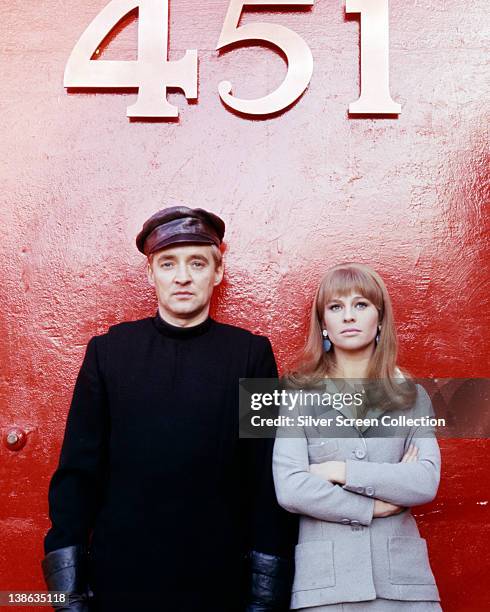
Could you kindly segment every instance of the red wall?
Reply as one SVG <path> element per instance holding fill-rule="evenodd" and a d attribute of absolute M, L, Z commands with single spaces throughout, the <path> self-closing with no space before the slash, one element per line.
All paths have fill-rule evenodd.
<path fill-rule="evenodd" d="M 346 259 L 371 263 L 385 278 L 393 297 L 401 343 L 400 363 L 419 376 L 489 377 L 488 227 L 484 207 L 488 198 L 488 107 L 485 103 L 484 23 L 489 12 L 486 0 L 390 1 L 391 93 L 402 106 L 400 118 L 349 118 L 346 110 L 359 94 L 359 21 L 345 18 L 343 2 L 319 2 L 310 10 L 247 13 L 241 22 L 272 21 L 295 29 L 311 46 L 315 64 L 310 87 L 296 105 L 277 117 L 254 121 L 228 112 L 218 99 L 217 82 L 230 78 L 239 97 L 260 97 L 275 88 L 286 74 L 283 59 L 272 49 L 253 45 L 218 55 L 214 50 L 228 4 L 227 0 L 174 0 L 171 4 L 170 59 L 180 58 L 186 48 L 200 50 L 199 101 L 189 105 L 180 93 L 168 97 L 181 108 L 179 122 L 129 122 L 125 115 L 135 93 L 66 93 L 62 84 L 63 69 L 74 43 L 107 0 L 5 0 L 0 4 L 2 160 L 0 327 L 0 426 L 3 436 L 15 425 L 29 432 L 26 447 L 15 453 L 0 443 L 0 589 L 43 589 L 39 564 L 47 521 L 47 484 L 56 465 L 73 383 L 88 339 L 118 321 L 151 315 L 156 300 L 145 280 L 144 261 L 133 241 L 144 219 L 173 198 L 220 213 L 227 222 L 226 280 L 214 305 L 219 319 L 268 334 L 283 368 L 303 340 L 308 306 L 318 279 L 328 266 Z M 440 492 L 434 503 L 416 510 L 447 612 L 489 610 L 490 598 L 484 580 L 490 568 L 488 506 L 490 447 L 487 441 L 442 441 L 443 473 Z M 133 16 L 102 52 L 102 59 L 133 59 L 136 52 L 136 22 Z"/>

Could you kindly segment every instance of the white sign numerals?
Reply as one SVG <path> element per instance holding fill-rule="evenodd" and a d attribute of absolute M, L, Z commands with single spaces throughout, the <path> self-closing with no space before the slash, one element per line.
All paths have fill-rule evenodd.
<path fill-rule="evenodd" d="M 138 88 L 137 102 L 127 109 L 128 118 L 170 118 L 178 116 L 178 109 L 167 101 L 167 87 L 180 88 L 188 99 L 197 99 L 198 62 L 196 50 L 187 50 L 183 58 L 175 61 L 168 61 L 168 0 L 111 0 L 92 21 L 75 45 L 65 68 L 64 86 L 68 88 Z M 285 79 L 277 89 L 262 98 L 247 100 L 233 97 L 231 83 L 225 80 L 218 84 L 219 94 L 223 102 L 232 109 L 248 115 L 266 115 L 283 110 L 297 100 L 308 86 L 313 72 L 313 58 L 309 46 L 297 33 L 282 25 L 258 22 L 239 26 L 240 18 L 245 6 L 278 6 L 287 7 L 312 6 L 315 0 L 231 0 L 216 49 L 247 41 L 264 41 L 278 47 L 286 57 L 288 68 Z M 389 92 L 388 31 L 388 0 L 346 0 L 346 10 L 350 13 L 361 13 L 361 94 L 359 100 L 349 105 L 349 112 L 379 114 L 400 112 L 400 106 L 392 100 Z M 104 39 L 124 17 L 138 7 L 138 54 L 136 61 L 91 60 L 93 54 Z"/>
<path fill-rule="evenodd" d="M 128 117 L 152 117 L 169 118 L 178 116 L 178 108 L 170 104 L 166 98 L 166 87 L 176 87 L 182 89 L 188 99 L 197 98 L 197 50 L 186 51 L 184 57 L 177 61 L 168 61 L 168 0 L 111 0 L 94 19 L 77 42 L 67 62 L 64 77 L 64 86 L 75 88 L 122 88 L 137 87 L 139 91 L 136 103 L 128 107 L 127 112 Z M 134 61 L 91 60 L 92 55 L 101 42 L 125 16 L 138 7 L 138 59 Z"/>
<path fill-rule="evenodd" d="M 231 95 L 232 84 L 225 80 L 219 84 L 219 94 L 224 103 L 235 110 L 252 115 L 266 115 L 282 110 L 291 104 L 304 92 L 310 81 L 313 70 L 313 57 L 310 49 L 304 40 L 295 32 L 281 25 L 266 23 L 253 23 L 238 27 L 241 14 L 245 5 L 263 6 L 267 5 L 298 6 L 312 6 L 315 0 L 231 0 L 218 43 L 217 50 L 234 43 L 253 40 L 260 41 L 266 41 L 281 49 L 287 58 L 288 70 L 284 81 L 276 90 L 265 97 L 253 100 L 244 100 L 236 98 Z"/>
<path fill-rule="evenodd" d="M 392 100 L 389 89 L 389 33 L 388 0 L 346 0 L 346 13 L 361 13 L 361 94 L 358 100 L 349 105 L 349 112 L 357 114 L 400 114 L 401 106 Z"/>

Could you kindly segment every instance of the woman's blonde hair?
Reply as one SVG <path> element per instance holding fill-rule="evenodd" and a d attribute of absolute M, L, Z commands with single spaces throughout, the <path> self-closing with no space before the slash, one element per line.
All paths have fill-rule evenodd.
<path fill-rule="evenodd" d="M 335 370 L 335 350 L 324 351 L 322 331 L 325 306 L 335 297 L 343 297 L 353 292 L 358 293 L 370 301 L 378 311 L 378 322 L 381 327 L 377 344 L 369 363 L 367 378 L 378 381 L 384 392 L 390 399 L 390 406 L 398 407 L 412 401 L 413 390 L 408 393 L 407 385 L 400 385 L 400 379 L 408 383 L 408 376 L 405 372 L 402 376 L 396 363 L 397 355 L 397 337 L 391 301 L 385 283 L 376 271 L 364 264 L 351 262 L 336 265 L 328 270 L 321 280 L 316 292 L 311 310 L 309 330 L 306 342 L 293 369 L 287 376 L 287 380 L 295 386 L 315 385 L 327 377 L 331 377 Z"/>

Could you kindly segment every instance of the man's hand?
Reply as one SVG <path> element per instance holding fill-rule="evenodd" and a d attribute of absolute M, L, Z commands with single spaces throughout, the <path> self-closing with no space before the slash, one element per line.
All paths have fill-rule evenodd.
<path fill-rule="evenodd" d="M 318 464 L 310 464 L 309 469 L 310 473 L 317 475 L 323 479 L 331 482 L 334 484 L 345 484 L 346 472 L 346 465 L 344 461 L 328 461 Z"/>
<path fill-rule="evenodd" d="M 89 588 L 87 580 L 88 567 L 87 546 L 79 545 L 72 545 L 49 552 L 44 558 L 41 563 L 48 591 L 60 591 L 68 593 L 68 601 L 53 604 L 53 608 L 58 612 L 89 612 Z"/>
<path fill-rule="evenodd" d="M 249 572 L 249 587 L 246 594 L 246 605 L 245 612 L 285 612 L 289 607 L 294 570 L 294 563 L 292 558 L 285 558 L 256 551 L 252 551 L 248 557 L 250 563 Z"/>

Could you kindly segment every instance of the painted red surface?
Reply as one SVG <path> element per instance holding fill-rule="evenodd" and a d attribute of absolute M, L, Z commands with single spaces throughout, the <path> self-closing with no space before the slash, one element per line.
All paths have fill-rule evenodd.
<path fill-rule="evenodd" d="M 0 590 L 44 588 L 39 566 L 47 520 L 47 484 L 56 465 L 73 383 L 88 339 L 118 321 L 147 316 L 155 311 L 155 300 L 145 280 L 143 259 L 133 244 L 142 221 L 172 198 L 216 211 L 227 221 L 226 281 L 215 300 L 214 313 L 219 319 L 269 334 L 281 366 L 286 368 L 304 336 L 308 307 L 316 283 L 326 267 L 346 259 L 371 263 L 385 278 L 392 294 L 401 342 L 400 363 L 419 376 L 489 377 L 489 261 L 488 202 L 488 117 L 484 28 L 488 6 L 483 0 L 390 1 L 391 93 L 403 108 L 399 119 L 348 118 L 346 109 L 359 93 L 359 21 L 345 18 L 342 2 L 318 2 L 311 10 L 247 13 L 241 22 L 272 21 L 296 29 L 312 47 L 315 64 L 311 85 L 296 105 L 277 117 L 254 121 L 228 112 L 218 100 L 217 82 L 231 79 L 236 96 L 263 96 L 280 83 L 286 71 L 281 57 L 271 49 L 252 45 L 218 55 L 214 50 L 228 4 L 227 0 L 171 2 L 170 59 L 180 58 L 186 48 L 200 50 L 199 101 L 189 105 L 179 93 L 169 96 L 180 108 L 179 122 L 129 122 L 124 114 L 135 93 L 66 93 L 61 84 L 64 66 L 72 46 L 106 0 L 27 1 L 5 0 L 0 5 L 2 51 L 0 113 L 2 123 L 0 337 L 0 483 Z M 446 609 L 450 612 L 490 610 L 488 587 L 490 446 L 486 440 L 442 441 L 443 475 L 438 499 L 417 511 Z M 102 50 L 101 59 L 130 59 L 136 56 L 136 21 L 132 15 Z M 15 426 L 27 432 L 27 443 L 20 451 L 7 450 L 2 439 Z"/>

